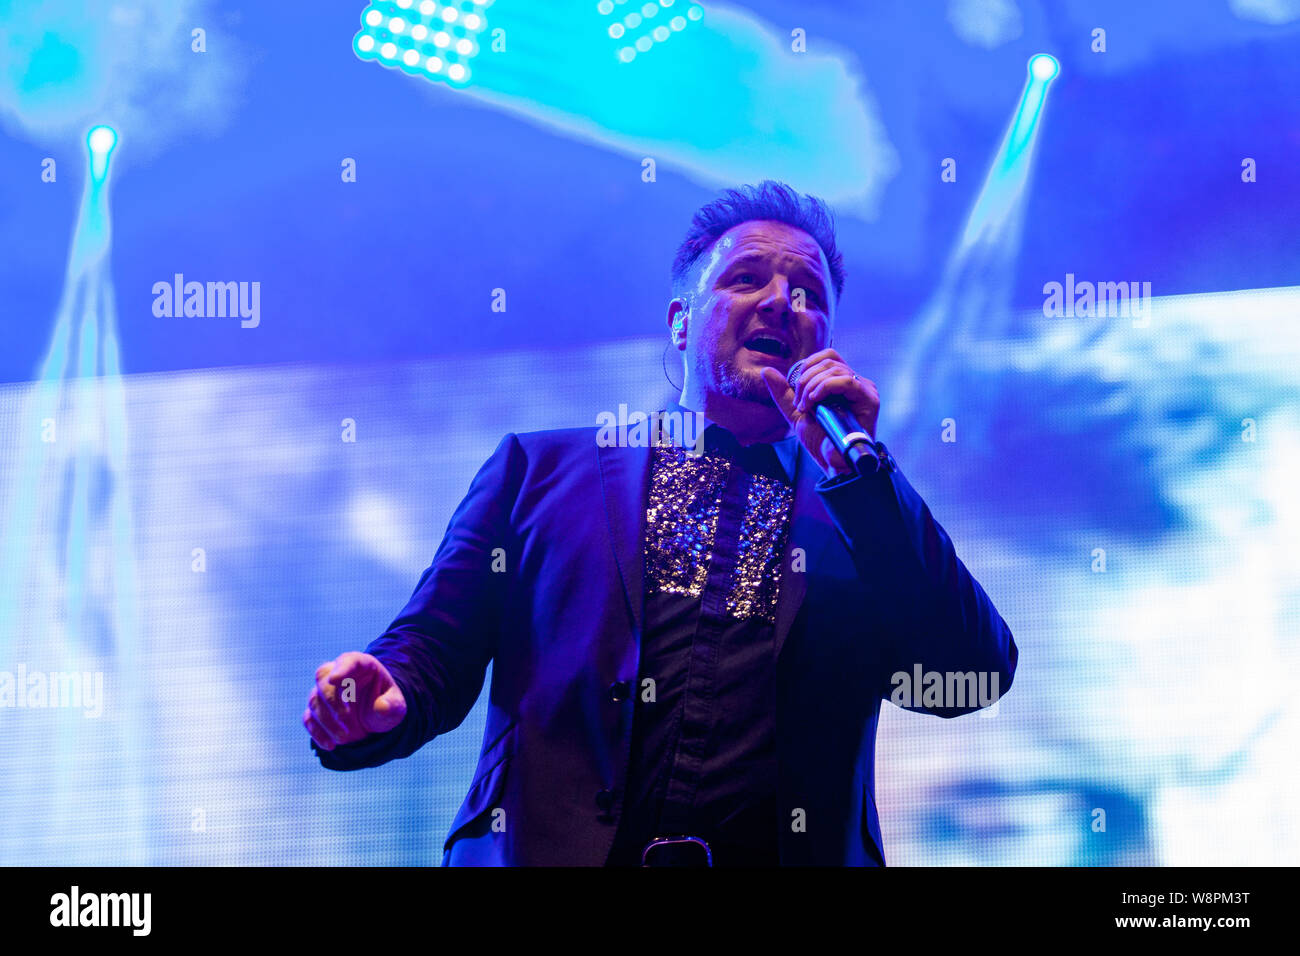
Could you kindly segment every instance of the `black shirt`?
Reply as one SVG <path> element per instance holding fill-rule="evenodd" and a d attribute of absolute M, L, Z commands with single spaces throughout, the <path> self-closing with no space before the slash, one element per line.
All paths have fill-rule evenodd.
<path fill-rule="evenodd" d="M 693 835 L 708 841 L 716 865 L 777 865 L 779 825 L 776 797 L 774 666 L 773 633 L 786 536 L 793 499 L 792 479 L 797 452 L 796 438 L 741 448 L 728 430 L 711 424 L 705 431 L 705 455 L 695 456 L 678 447 L 654 448 L 645 538 L 645 625 L 635 692 L 631 759 L 624 808 L 609 865 L 640 865 L 643 846 L 655 836 Z"/>

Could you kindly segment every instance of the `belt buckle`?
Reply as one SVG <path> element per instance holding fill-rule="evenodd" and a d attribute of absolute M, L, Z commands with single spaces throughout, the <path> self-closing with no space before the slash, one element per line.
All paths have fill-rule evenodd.
<path fill-rule="evenodd" d="M 687 835 L 654 838 L 643 848 L 642 867 L 663 866 L 693 866 L 712 867 L 712 853 L 708 844 L 703 838 Z"/>

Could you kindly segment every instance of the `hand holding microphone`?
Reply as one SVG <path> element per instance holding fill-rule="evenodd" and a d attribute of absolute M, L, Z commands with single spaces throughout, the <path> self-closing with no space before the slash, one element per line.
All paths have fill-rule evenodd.
<path fill-rule="evenodd" d="M 771 366 L 762 369 L 763 378 L 775 402 L 803 445 L 829 475 L 875 472 L 877 466 L 874 445 L 874 437 L 879 411 L 879 395 L 875 383 L 854 373 L 834 349 L 823 349 L 795 363 L 786 379 Z"/>

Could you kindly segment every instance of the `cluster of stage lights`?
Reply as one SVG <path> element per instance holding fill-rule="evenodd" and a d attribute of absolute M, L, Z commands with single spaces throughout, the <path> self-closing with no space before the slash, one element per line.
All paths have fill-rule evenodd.
<path fill-rule="evenodd" d="M 615 20 L 608 27 L 608 34 L 612 39 L 623 42 L 616 55 L 622 63 L 631 62 L 638 54 L 650 51 L 655 44 L 667 41 L 673 33 L 683 31 L 691 21 L 699 21 L 703 16 L 703 8 L 697 4 L 683 4 L 684 12 L 673 12 L 676 0 L 660 0 L 637 5 L 626 0 L 598 0 L 597 11 L 603 16 L 614 16 Z M 639 36 L 633 32 L 643 27 Z M 661 8 L 664 14 L 663 20 L 659 16 Z"/>
<path fill-rule="evenodd" d="M 457 2 L 436 2 L 432 0 L 374 0 L 362 12 L 362 29 L 354 38 L 354 49 L 358 57 L 428 78 L 446 80 L 461 86 L 469 81 L 470 73 L 467 63 L 480 50 L 477 38 L 486 26 L 485 10 L 494 0 L 461 0 Z"/>

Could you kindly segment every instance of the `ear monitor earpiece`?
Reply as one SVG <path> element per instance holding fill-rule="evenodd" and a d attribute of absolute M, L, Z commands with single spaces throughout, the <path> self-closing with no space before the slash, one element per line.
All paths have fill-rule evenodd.
<path fill-rule="evenodd" d="M 675 332 L 681 332 L 689 315 L 689 304 L 686 298 L 682 297 L 676 297 L 671 302 L 680 306 L 679 310 L 673 317 L 671 325 Z"/>

